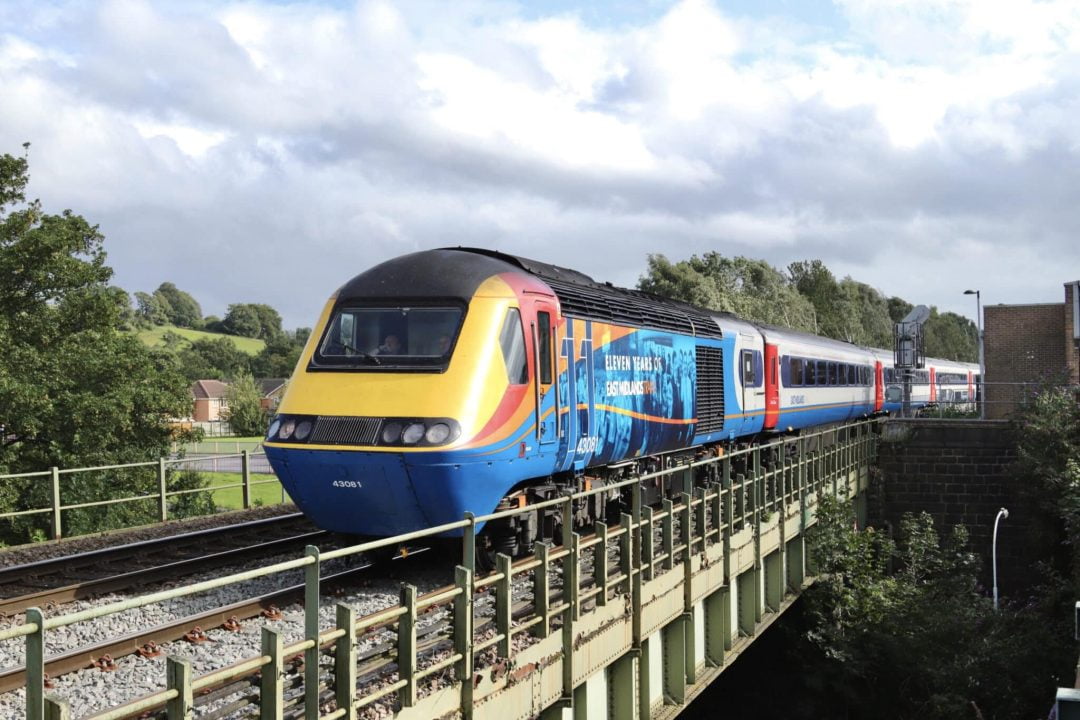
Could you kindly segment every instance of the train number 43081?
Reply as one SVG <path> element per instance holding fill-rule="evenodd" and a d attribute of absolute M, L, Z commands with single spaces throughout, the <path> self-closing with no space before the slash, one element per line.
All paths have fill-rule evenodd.
<path fill-rule="evenodd" d="M 350 480 L 334 480 L 332 483 L 332 487 L 339 488 L 343 488 L 358 489 L 362 487 L 361 483 L 356 481 Z"/>

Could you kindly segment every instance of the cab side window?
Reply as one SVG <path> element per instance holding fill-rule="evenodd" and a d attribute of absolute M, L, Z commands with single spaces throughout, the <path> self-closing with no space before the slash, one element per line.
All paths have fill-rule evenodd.
<path fill-rule="evenodd" d="M 528 371 L 526 359 L 526 349 L 520 315 L 518 308 L 510 308 L 507 312 L 500 334 L 500 344 L 509 382 L 513 384 L 526 384 L 528 380 Z"/>

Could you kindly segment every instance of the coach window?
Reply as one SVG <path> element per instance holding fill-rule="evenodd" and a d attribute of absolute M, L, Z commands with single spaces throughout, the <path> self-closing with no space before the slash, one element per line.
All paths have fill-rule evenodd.
<path fill-rule="evenodd" d="M 857 385 L 856 376 L 856 367 L 853 365 L 847 365 L 847 385 Z"/>
<path fill-rule="evenodd" d="M 790 362 L 791 372 L 791 386 L 803 386 L 803 360 L 800 358 L 792 358 Z"/>
<path fill-rule="evenodd" d="M 524 337 L 519 310 L 511 307 L 507 312 L 500 334 L 500 343 L 509 382 L 513 384 L 527 384 L 528 376 Z"/>
<path fill-rule="evenodd" d="M 551 347 L 551 326 L 550 313 L 546 312 L 537 312 L 540 367 L 539 372 L 540 384 L 552 384 Z"/>
<path fill-rule="evenodd" d="M 828 362 L 828 369 L 827 384 L 832 385 L 836 385 L 837 378 L 836 367 L 836 362 Z"/>

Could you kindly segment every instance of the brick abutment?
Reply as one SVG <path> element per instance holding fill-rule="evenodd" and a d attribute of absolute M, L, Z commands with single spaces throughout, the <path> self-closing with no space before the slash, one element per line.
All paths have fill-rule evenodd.
<path fill-rule="evenodd" d="M 1035 564 L 1045 558 L 1033 538 L 1041 518 L 1035 512 L 1034 501 L 1023 489 L 1013 467 L 1017 456 L 1012 426 L 1006 421 L 895 419 L 885 422 L 878 463 L 880 472 L 869 487 L 868 506 L 870 524 L 878 528 L 889 527 L 896 536 L 903 514 L 925 511 L 933 517 L 937 530 L 943 534 L 959 523 L 965 525 L 970 533 L 969 548 L 983 558 L 980 578 L 988 590 L 991 586 L 991 551 L 993 523 L 1001 506 L 1008 509 L 1010 517 L 1001 521 L 998 533 L 998 585 L 1003 596 L 1023 594 L 1040 579 Z"/>

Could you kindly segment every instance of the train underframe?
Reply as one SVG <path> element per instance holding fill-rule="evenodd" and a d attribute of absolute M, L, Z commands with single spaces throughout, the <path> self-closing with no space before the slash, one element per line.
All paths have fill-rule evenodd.
<path fill-rule="evenodd" d="M 524 483 L 503 497 L 494 513 L 540 504 L 547 501 L 621 482 L 630 478 L 688 466 L 705 458 L 732 455 L 731 476 L 750 474 L 754 453 L 735 454 L 742 450 L 758 448 L 762 451 L 756 454 L 763 470 L 768 470 L 784 460 L 784 452 L 791 456 L 798 452 L 799 444 L 777 442 L 780 438 L 800 436 L 797 431 L 786 435 L 770 434 L 736 443 L 718 443 L 693 447 L 604 466 L 588 468 L 581 474 L 567 473 Z M 559 504 L 486 523 L 477 540 L 477 561 L 485 569 L 491 568 L 498 553 L 520 557 L 533 553 L 536 542 L 548 542 L 560 546 L 563 536 L 563 509 Z M 677 499 L 687 489 L 685 477 L 676 472 L 644 481 L 638 486 L 631 485 L 600 492 L 573 502 L 571 515 L 574 531 L 592 532 L 597 522 L 603 522 L 610 526 L 618 525 L 622 514 L 631 512 L 634 487 L 640 492 L 642 505 L 659 506 L 664 499 Z M 821 432 L 830 428 L 816 427 L 805 439 L 805 451 L 813 455 L 846 438 L 846 430 L 840 429 L 835 433 Z M 696 467 L 691 478 L 692 488 L 705 487 L 720 480 L 718 465 Z"/>

